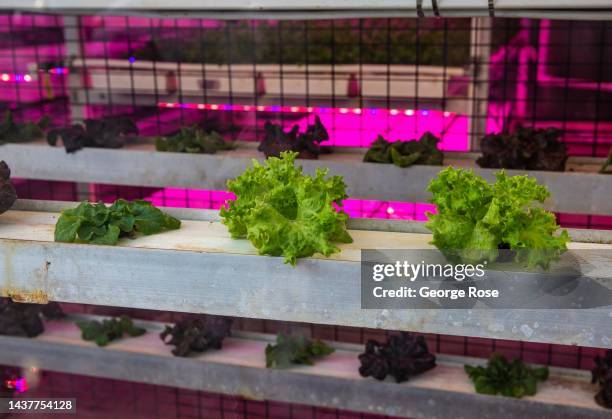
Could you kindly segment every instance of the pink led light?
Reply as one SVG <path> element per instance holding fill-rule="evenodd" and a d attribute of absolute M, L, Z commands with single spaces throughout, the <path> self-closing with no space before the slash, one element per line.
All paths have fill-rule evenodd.
<path fill-rule="evenodd" d="M 345 211 L 352 217 L 382 218 L 393 219 L 408 219 L 420 221 L 425 221 L 429 218 L 425 214 L 427 210 L 435 212 L 435 208 L 432 204 L 397 202 L 389 202 L 349 199 L 343 201 Z M 234 194 L 224 191 L 191 190 L 167 188 L 157 191 L 145 199 L 158 206 L 202 208 L 217 209 L 225 205 L 227 201 L 235 199 Z M 188 203 L 185 198 L 189 198 Z"/>
<path fill-rule="evenodd" d="M 68 68 L 60 67 L 57 67 L 49 69 L 49 73 L 54 74 L 66 74 L 70 71 L 69 70 Z"/>
<path fill-rule="evenodd" d="M 16 379 L 6 380 L 5 384 L 7 388 L 14 389 L 19 393 L 22 393 L 28 390 L 28 384 L 26 379 L 22 377 Z"/>
<path fill-rule="evenodd" d="M 6 82 L 13 81 L 17 83 L 24 82 L 30 82 L 32 81 L 32 77 L 28 74 L 23 74 L 17 73 L 13 74 L 9 73 L 2 73 L 0 76 L 0 80 Z"/>
<path fill-rule="evenodd" d="M 383 133 L 391 137 L 402 138 L 408 136 L 420 136 L 423 130 L 434 132 L 446 131 L 441 149 L 456 150 L 463 150 L 465 146 L 466 131 L 464 125 L 464 116 L 459 114 L 459 120 L 455 120 L 458 114 L 448 111 L 404 109 L 356 108 L 346 108 L 262 105 L 255 106 L 249 105 L 219 104 L 189 103 L 173 103 L 159 102 L 158 106 L 164 108 L 171 108 L 204 109 L 230 111 L 250 111 L 280 113 L 300 113 L 317 114 L 326 125 L 336 126 L 336 134 L 333 145 L 339 145 L 354 146 L 355 135 L 352 131 L 360 124 L 366 124 L 372 128 L 372 132 Z M 398 127 L 389 128 L 386 121 L 383 125 L 379 124 L 385 120 L 384 115 L 390 115 L 397 119 Z M 412 117 L 418 115 L 427 118 L 427 122 L 417 122 Z M 453 130 L 448 132 L 445 126 L 449 123 L 453 123 Z M 344 120 L 344 118 L 359 118 L 361 122 L 354 120 Z M 454 117 L 453 122 L 449 122 L 450 115 Z M 411 117 L 403 121 L 404 116 Z M 305 117 L 302 121 L 307 121 L 309 117 Z M 366 144 L 371 138 L 365 138 Z M 342 115 L 341 120 L 335 119 Z"/>

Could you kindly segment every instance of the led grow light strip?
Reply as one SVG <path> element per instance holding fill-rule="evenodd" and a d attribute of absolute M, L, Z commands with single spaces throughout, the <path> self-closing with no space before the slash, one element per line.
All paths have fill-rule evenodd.
<path fill-rule="evenodd" d="M 0 81 L 5 82 L 31 82 L 32 80 L 32 76 L 28 74 L 21 74 L 3 73 L 1 74 L 0 75 Z"/>
<path fill-rule="evenodd" d="M 157 107 L 164 108 L 210 110 L 237 111 L 245 111 L 291 113 L 315 113 L 324 114 L 328 113 L 351 114 L 355 115 L 368 114 L 374 115 L 383 114 L 388 114 L 392 116 L 404 115 L 407 116 L 420 116 L 425 117 L 429 116 L 431 112 L 438 112 L 447 118 L 456 115 L 455 112 L 406 109 L 359 108 L 347 108 L 317 107 L 265 105 L 254 106 L 250 105 L 217 104 L 189 103 L 165 102 L 159 102 Z"/>
<path fill-rule="evenodd" d="M 0 73 L 0 81 L 3 82 L 18 82 L 16 83 L 24 82 L 28 83 L 33 81 L 34 79 L 31 74 L 23 73 L 8 73 Z M 68 74 L 70 69 L 63 67 L 55 67 L 50 69 L 47 71 L 51 74 L 59 75 L 64 74 Z"/>

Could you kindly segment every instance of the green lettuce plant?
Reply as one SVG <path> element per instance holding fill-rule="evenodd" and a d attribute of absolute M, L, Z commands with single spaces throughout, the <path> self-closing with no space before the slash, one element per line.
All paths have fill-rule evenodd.
<path fill-rule="evenodd" d="M 538 184 L 535 178 L 527 176 L 508 176 L 504 171 L 496 172 L 496 182 L 491 184 L 470 170 L 456 169 L 449 167 L 439 173 L 437 177 L 430 182 L 428 189 L 433 195 L 431 202 L 437 206 L 437 214 L 427 213 L 429 220 L 426 225 L 433 233 L 433 244 L 452 260 L 467 263 L 493 262 L 497 260 L 503 248 L 512 253 L 515 261 L 530 268 L 540 267 L 545 269 L 565 251 L 569 236 L 565 230 L 556 235 L 558 228 L 554 214 L 543 209 L 540 205 L 549 195 L 547 188 Z"/>
<path fill-rule="evenodd" d="M 334 352 L 334 348 L 329 346 L 321 340 L 311 340 L 301 336 L 286 336 L 281 333 L 277 335 L 276 345 L 268 344 L 265 351 L 266 357 L 266 367 L 279 369 L 288 368 L 294 365 L 314 365 L 314 358 L 320 358 L 328 355 Z"/>
<path fill-rule="evenodd" d="M 548 367 L 533 368 L 525 364 L 520 360 L 516 359 L 510 362 L 503 356 L 498 354 L 493 354 L 489 360 L 486 367 L 465 365 L 464 369 L 474 384 L 476 393 L 494 395 L 501 394 L 502 396 L 520 398 L 524 396 L 531 396 L 536 394 L 538 382 L 547 380 L 549 375 Z"/>
<path fill-rule="evenodd" d="M 303 173 L 301 166 L 296 167 L 294 163 L 298 153 L 292 152 L 282 152 L 280 158 L 270 157 L 262 165 L 254 160 L 253 167 L 248 169 L 236 179 L 228 181 L 228 189 L 236 195 L 236 200 L 230 201 L 227 208 L 222 208 L 220 214 L 232 237 L 237 239 L 246 238 L 263 254 L 285 257 L 285 262 L 295 266 L 297 258 L 311 256 L 316 253 L 328 256 L 340 250 L 333 242 L 351 243 L 352 239 L 346 230 L 347 214 L 341 210 L 337 210 L 334 205 L 341 206 L 343 199 L 347 198 L 345 184 L 340 176 L 326 177 L 328 169 L 318 169 L 314 177 Z"/>
<path fill-rule="evenodd" d="M 387 163 L 391 163 L 402 168 L 414 165 L 442 165 L 444 156 L 442 152 L 438 148 L 439 139 L 428 131 L 418 140 L 389 142 L 379 135 L 376 141 L 370 147 L 364 156 L 364 162 Z"/>
<path fill-rule="evenodd" d="M 7 143 L 19 143 L 26 142 L 42 138 L 44 137 L 44 131 L 49 123 L 49 118 L 46 116 L 42 117 L 37 123 L 31 122 L 27 122 L 19 123 L 15 121 L 10 110 L 7 110 L 0 122 L 0 145 Z"/>
<path fill-rule="evenodd" d="M 209 154 L 214 154 L 218 151 L 225 150 L 231 150 L 235 148 L 235 143 L 225 141 L 221 134 L 215 131 L 209 133 L 195 126 L 194 127 L 182 128 L 179 133 L 169 137 L 156 137 L 155 142 L 156 150 L 164 152 L 198 153 Z"/>
<path fill-rule="evenodd" d="M 131 337 L 135 337 L 140 336 L 146 333 L 146 329 L 135 326 L 132 320 L 127 316 L 123 315 L 118 318 L 106 319 L 100 321 L 94 320 L 88 321 L 84 320 L 75 322 L 82 334 L 82 339 L 88 341 L 93 341 L 99 346 L 105 346 L 112 341 L 122 338 L 126 334 Z"/>
<path fill-rule="evenodd" d="M 115 245 L 120 237 L 127 236 L 133 237 L 138 233 L 149 235 L 172 229 L 178 229 L 181 224 L 179 220 L 163 212 L 147 201 L 137 200 L 130 202 L 119 198 L 110 206 L 100 203 L 93 204 L 88 202 L 83 202 L 75 208 L 62 211 L 55 228 L 55 241 L 62 242 L 76 242 L 106 245 Z"/>

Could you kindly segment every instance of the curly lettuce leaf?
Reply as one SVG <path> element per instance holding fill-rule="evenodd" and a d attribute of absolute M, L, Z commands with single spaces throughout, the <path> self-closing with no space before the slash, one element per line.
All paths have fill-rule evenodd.
<path fill-rule="evenodd" d="M 108 207 L 102 203 L 92 204 L 88 202 L 83 202 L 75 208 L 62 211 L 55 228 L 55 241 L 62 242 L 79 242 L 104 245 L 115 245 L 121 236 L 132 236 L 138 233 L 149 235 L 168 230 L 180 228 L 180 220 L 170 216 L 146 201 L 137 200 L 130 202 L 120 199 Z"/>
<path fill-rule="evenodd" d="M 515 261 L 531 268 L 540 267 L 545 269 L 565 251 L 569 236 L 565 230 L 558 235 L 554 235 L 559 228 L 553 214 L 543 209 L 540 205 L 549 195 L 547 188 L 537 183 L 536 179 L 526 176 L 507 176 L 503 171 L 496 173 L 496 182 L 492 185 L 471 171 L 449 167 L 441 172 L 430 184 L 428 189 L 433 195 L 431 202 L 437 205 L 438 214 L 428 213 L 429 222 L 425 224 L 433 233 L 433 244 L 440 249 L 452 260 L 468 263 L 493 262 L 497 260 L 500 254 L 500 249 L 509 249 L 513 252 Z"/>
<path fill-rule="evenodd" d="M 246 170 L 242 175 L 228 182 L 228 189 L 236 195 L 237 199 L 229 202 L 228 207 L 221 209 L 220 213 L 223 220 L 233 238 L 247 238 L 258 250 L 260 254 L 285 257 L 285 262 L 295 266 L 297 258 L 311 256 L 316 253 L 328 256 L 340 250 L 333 242 L 351 243 L 352 239 L 346 230 L 347 214 L 341 210 L 336 210 L 333 204 L 341 207 L 343 199 L 347 198 L 345 184 L 340 176 L 327 177 L 327 169 L 318 169 L 314 177 L 302 173 L 302 168 L 294 165 L 298 152 L 283 152 L 280 158 L 271 157 L 266 160 L 263 165 L 253 160 L 253 167 Z"/>

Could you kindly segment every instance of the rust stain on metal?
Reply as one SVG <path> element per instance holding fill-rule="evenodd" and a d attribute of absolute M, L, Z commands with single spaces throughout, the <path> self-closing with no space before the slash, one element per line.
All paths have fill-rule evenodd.
<path fill-rule="evenodd" d="M 261 394 L 258 393 L 252 389 L 248 387 L 240 387 L 237 391 L 237 395 L 244 398 L 248 400 L 264 400 Z"/>
<path fill-rule="evenodd" d="M 22 303 L 45 304 L 49 303 L 49 297 L 45 291 L 41 290 L 27 291 L 12 289 L 5 288 L 0 291 L 1 295 L 10 298 L 15 302 Z"/>

